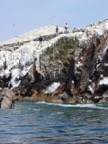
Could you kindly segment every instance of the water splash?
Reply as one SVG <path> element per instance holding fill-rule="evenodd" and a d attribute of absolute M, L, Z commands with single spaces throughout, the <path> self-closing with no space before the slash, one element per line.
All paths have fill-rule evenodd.
<path fill-rule="evenodd" d="M 101 105 L 91 104 L 62 104 L 54 103 L 40 102 L 36 102 L 36 104 L 43 104 L 47 105 L 56 106 L 68 108 L 84 108 L 97 109 L 101 109 L 108 110 L 108 107 L 105 107 Z"/>

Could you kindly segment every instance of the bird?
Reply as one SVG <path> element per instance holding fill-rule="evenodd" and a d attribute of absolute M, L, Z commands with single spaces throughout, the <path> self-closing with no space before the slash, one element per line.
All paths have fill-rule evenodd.
<path fill-rule="evenodd" d="M 55 16 L 53 16 L 49 18 L 49 20 L 53 19 Z"/>

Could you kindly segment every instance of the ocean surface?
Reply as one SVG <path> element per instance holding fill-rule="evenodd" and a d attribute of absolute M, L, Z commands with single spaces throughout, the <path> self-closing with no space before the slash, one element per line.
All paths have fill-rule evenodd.
<path fill-rule="evenodd" d="M 108 144 L 108 104 L 100 104 L 96 105 L 92 104 L 75 104 L 77 105 L 69 104 L 62 104 L 38 102 L 39 103 L 33 102 L 16 102 L 14 106 L 14 109 L 4 110 L 0 110 L 0 144 Z"/>

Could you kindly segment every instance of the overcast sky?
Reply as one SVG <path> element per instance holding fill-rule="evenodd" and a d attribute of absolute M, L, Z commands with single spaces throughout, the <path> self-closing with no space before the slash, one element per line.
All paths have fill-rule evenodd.
<path fill-rule="evenodd" d="M 4 41 L 12 38 L 19 35 L 32 30 L 39 27 L 49 25 L 51 24 L 63 26 L 67 22 L 70 27 L 73 28 L 78 27 L 85 26 L 91 23 L 92 23 L 108 18 L 108 0 L 0 0 L 0 41 Z"/>

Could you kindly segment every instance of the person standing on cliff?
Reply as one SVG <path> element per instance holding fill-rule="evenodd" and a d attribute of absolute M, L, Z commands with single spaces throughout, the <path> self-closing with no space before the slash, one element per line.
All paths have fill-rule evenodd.
<path fill-rule="evenodd" d="M 56 35 L 58 35 L 59 31 L 59 29 L 57 25 L 56 27 Z"/>
<path fill-rule="evenodd" d="M 65 23 L 65 29 L 64 33 L 66 33 L 67 35 L 68 31 L 68 25 L 69 24 Z"/>
<path fill-rule="evenodd" d="M 41 35 L 39 38 L 39 45 L 37 45 L 42 47 L 42 43 L 43 39 Z"/>

